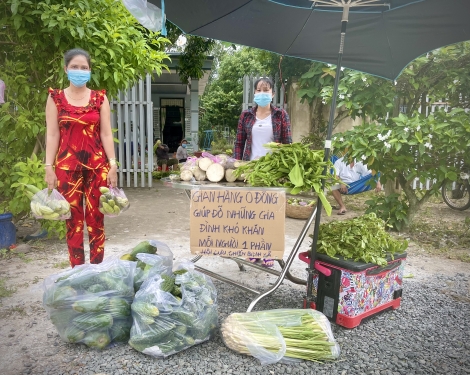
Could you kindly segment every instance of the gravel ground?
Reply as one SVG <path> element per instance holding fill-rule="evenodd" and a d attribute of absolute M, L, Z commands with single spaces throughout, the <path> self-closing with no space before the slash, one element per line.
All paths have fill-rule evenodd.
<path fill-rule="evenodd" d="M 257 360 L 251 357 L 237 354 L 225 347 L 219 334 L 211 340 L 165 359 L 156 359 L 137 352 L 127 345 L 118 345 L 99 352 L 83 346 L 63 343 L 55 332 L 47 333 L 51 346 L 42 350 L 42 355 L 25 364 L 23 374 L 77 375 L 160 374 L 320 374 L 382 374 L 386 375 L 439 374 L 470 374 L 470 321 L 467 314 L 470 309 L 470 276 L 458 273 L 455 277 L 435 276 L 424 281 L 405 278 L 402 304 L 398 310 L 384 312 L 366 320 L 357 328 L 349 330 L 333 324 L 333 332 L 341 347 L 342 352 L 339 360 L 327 363 L 317 363 L 307 362 L 261 366 Z M 218 291 L 219 316 L 222 321 L 229 313 L 245 311 L 251 299 L 243 292 L 220 282 L 214 281 Z M 286 284 L 280 287 L 276 293 L 258 304 L 256 309 L 290 308 L 301 305 L 304 294 L 300 288 Z M 47 356 L 47 360 L 37 358 Z"/>

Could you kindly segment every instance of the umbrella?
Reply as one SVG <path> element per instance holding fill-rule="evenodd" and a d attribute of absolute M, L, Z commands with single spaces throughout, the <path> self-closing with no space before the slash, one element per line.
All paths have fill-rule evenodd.
<path fill-rule="evenodd" d="M 342 66 L 394 80 L 406 65 L 420 55 L 442 46 L 470 39 L 470 24 L 467 19 L 470 14 L 470 0 L 388 0 L 383 1 L 359 0 L 333 0 L 319 1 L 297 0 L 165 0 L 165 10 L 168 19 L 186 33 L 268 50 L 283 55 L 336 64 L 340 39 L 340 27 L 347 27 L 347 39 L 344 44 Z M 162 0 L 149 0 L 158 6 Z"/>
<path fill-rule="evenodd" d="M 166 18 L 186 33 L 267 50 L 283 55 L 336 64 L 336 73 L 325 147 L 325 161 L 329 158 L 332 130 L 341 66 L 394 80 L 408 64 L 417 57 L 436 48 L 470 39 L 470 24 L 467 19 L 470 14 L 470 0 L 276 0 L 165 0 Z M 314 301 L 312 290 L 313 271 L 322 205 L 319 199 L 317 207 L 307 288 L 307 305 Z M 149 0 L 158 6 L 162 0 Z"/>

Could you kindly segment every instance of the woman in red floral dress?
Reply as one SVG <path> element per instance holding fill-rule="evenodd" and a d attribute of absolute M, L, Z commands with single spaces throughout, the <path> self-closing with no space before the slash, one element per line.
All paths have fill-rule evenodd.
<path fill-rule="evenodd" d="M 70 82 L 69 86 L 63 90 L 59 89 L 49 89 L 49 95 L 46 106 L 46 120 L 47 126 L 46 149 L 45 180 L 49 189 L 56 188 L 71 205 L 71 218 L 66 221 L 67 232 L 66 236 L 71 267 L 85 263 L 83 224 L 86 220 L 90 250 L 90 263 L 101 263 L 104 255 L 104 215 L 98 210 L 100 193 L 99 187 L 110 185 L 117 186 L 117 170 L 110 118 L 110 106 L 104 90 L 95 91 L 85 87 L 91 76 L 91 63 L 89 53 L 80 49 L 74 49 L 64 53 L 64 68 Z"/>

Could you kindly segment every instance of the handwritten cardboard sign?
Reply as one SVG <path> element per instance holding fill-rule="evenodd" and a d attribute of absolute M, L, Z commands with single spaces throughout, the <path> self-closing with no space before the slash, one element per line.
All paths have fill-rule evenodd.
<path fill-rule="evenodd" d="M 216 190 L 201 189 L 192 191 L 190 214 L 190 249 L 193 254 L 235 257 L 242 257 L 282 259 L 285 245 L 285 192 L 280 190 L 268 190 L 262 191 L 238 189 Z"/>

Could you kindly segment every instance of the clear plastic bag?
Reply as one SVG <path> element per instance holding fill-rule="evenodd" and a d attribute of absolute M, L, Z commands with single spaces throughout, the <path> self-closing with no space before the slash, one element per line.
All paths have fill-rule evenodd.
<path fill-rule="evenodd" d="M 217 297 L 216 290 L 211 280 L 203 274 L 194 270 L 194 265 L 188 261 L 179 265 L 171 275 L 157 276 L 146 280 L 136 294 L 132 307 L 133 322 L 129 344 L 135 349 L 145 354 L 158 358 L 166 357 L 208 340 L 216 332 L 218 319 L 217 308 Z"/>
<path fill-rule="evenodd" d="M 180 170 L 188 170 L 193 171 L 197 166 L 198 158 L 194 157 L 188 157 L 186 161 L 181 165 Z"/>
<path fill-rule="evenodd" d="M 106 216 L 111 217 L 115 217 L 119 216 L 122 212 L 126 211 L 130 206 L 130 204 L 123 190 L 116 187 L 100 187 L 101 195 L 99 199 L 99 211 Z"/>
<path fill-rule="evenodd" d="M 153 4 L 147 2 L 147 0 L 122 0 L 122 2 L 127 9 L 136 19 L 141 25 L 150 30 L 156 32 L 160 31 L 166 20 L 162 10 Z"/>
<path fill-rule="evenodd" d="M 264 323 L 259 325 L 257 330 L 255 332 L 243 326 L 240 326 L 240 336 L 247 349 L 246 353 L 260 360 L 261 365 L 266 365 L 275 363 L 279 361 L 284 357 L 286 350 L 286 346 L 284 338 L 275 324 L 268 323 Z M 269 338 L 269 347 L 266 341 L 261 346 L 257 338 L 260 333 Z"/>
<path fill-rule="evenodd" d="M 333 335 L 329 321 L 322 313 L 311 309 L 279 309 L 246 313 L 235 313 L 226 318 L 221 327 L 222 338 L 226 346 L 239 353 L 251 355 L 260 360 L 262 365 L 275 363 L 282 360 L 301 359 L 315 361 L 336 360 L 340 354 L 340 348 Z"/>
<path fill-rule="evenodd" d="M 152 254 L 140 253 L 136 255 L 137 260 L 137 264 L 134 282 L 134 288 L 136 292 L 139 290 L 143 282 L 149 278 L 151 278 L 163 274 L 171 275 L 173 266 L 173 254 L 168 246 L 164 243 L 159 241 L 149 240 L 149 243 L 157 248 L 157 254 Z"/>
<path fill-rule="evenodd" d="M 225 165 L 225 169 L 235 169 L 235 168 L 234 164 L 237 160 L 229 156 L 227 156 Z"/>
<path fill-rule="evenodd" d="M 65 220 L 71 218 L 70 205 L 62 195 L 58 191 L 54 189 L 51 191 L 46 188 L 33 195 L 31 199 L 31 212 L 36 219 L 57 220 Z"/>
<path fill-rule="evenodd" d="M 236 160 L 228 155 L 224 154 L 213 155 L 207 152 L 203 152 L 201 157 L 206 157 L 213 161 L 215 163 L 217 163 L 221 165 L 226 169 L 234 169 L 234 163 Z"/>
<path fill-rule="evenodd" d="M 202 152 L 202 155 L 200 156 L 208 158 L 214 163 L 216 163 L 220 164 L 225 167 L 226 158 L 225 157 L 227 155 L 224 155 L 224 157 L 218 155 L 213 155 L 210 153 L 206 152 Z"/>
<path fill-rule="evenodd" d="M 76 343 L 83 343 L 92 348 L 103 349 L 112 342 L 127 342 L 130 336 L 130 330 L 132 325 L 131 306 L 134 295 L 133 283 L 136 263 L 123 261 L 115 258 L 109 258 L 100 264 L 90 264 L 80 265 L 70 270 L 46 278 L 43 284 L 43 305 L 62 339 L 67 342 Z"/>

